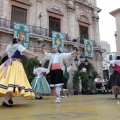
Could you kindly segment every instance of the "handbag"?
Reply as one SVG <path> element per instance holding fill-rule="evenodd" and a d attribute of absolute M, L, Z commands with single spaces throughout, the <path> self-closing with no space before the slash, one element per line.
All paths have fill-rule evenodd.
<path fill-rule="evenodd" d="M 51 70 L 55 70 L 60 69 L 60 64 L 58 63 L 53 63 L 51 66 Z"/>

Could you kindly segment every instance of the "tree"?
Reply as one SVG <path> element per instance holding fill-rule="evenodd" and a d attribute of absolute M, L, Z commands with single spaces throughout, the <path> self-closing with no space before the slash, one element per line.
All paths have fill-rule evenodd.
<path fill-rule="evenodd" d="M 39 62 L 40 61 L 34 58 L 30 58 L 27 63 L 26 65 L 27 69 L 27 76 L 30 83 L 32 83 L 30 82 L 34 79 L 35 75 L 34 73 L 33 75 L 33 70 L 35 66 L 38 66 Z"/>
<path fill-rule="evenodd" d="M 81 72 L 80 75 L 82 82 L 82 89 L 86 91 L 88 89 L 89 85 L 89 81 L 87 72 Z"/>
<path fill-rule="evenodd" d="M 79 91 L 79 82 L 80 72 L 77 70 L 78 71 L 74 71 L 73 80 L 73 88 L 75 91 Z"/>
<path fill-rule="evenodd" d="M 94 70 L 91 71 L 91 76 L 93 79 L 94 80 L 98 75 L 98 73 Z"/>

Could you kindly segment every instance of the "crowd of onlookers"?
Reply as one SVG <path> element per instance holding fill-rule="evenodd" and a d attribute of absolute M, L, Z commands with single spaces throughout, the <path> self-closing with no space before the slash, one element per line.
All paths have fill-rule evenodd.
<path fill-rule="evenodd" d="M 103 77 L 105 78 L 103 79 L 102 80 L 100 76 L 97 76 L 94 81 L 96 86 L 96 91 L 97 93 L 101 93 L 105 94 L 108 93 L 107 84 L 109 80 L 107 76 Z"/>

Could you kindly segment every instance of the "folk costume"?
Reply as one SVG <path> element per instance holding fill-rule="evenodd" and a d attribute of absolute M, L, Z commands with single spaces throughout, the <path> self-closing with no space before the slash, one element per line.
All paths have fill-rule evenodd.
<path fill-rule="evenodd" d="M 117 98 L 117 96 L 120 91 L 120 59 L 116 60 L 114 60 L 110 61 L 110 64 L 114 64 L 114 69 L 115 69 L 113 73 L 111 74 L 110 79 L 107 84 L 107 88 L 110 89 L 112 89 L 115 94 L 115 98 Z M 119 55 L 119 57 L 120 57 L 120 56 Z"/>
<path fill-rule="evenodd" d="M 0 67 L 0 96 L 4 96 L 4 101 L 2 105 L 4 106 L 5 105 L 9 106 L 14 102 L 10 99 L 12 94 L 13 97 L 14 96 L 22 96 L 26 98 L 29 98 L 34 97 L 34 93 L 31 87 L 31 85 L 30 85 L 25 72 L 21 61 L 22 57 L 20 53 L 26 50 L 27 49 L 22 46 L 22 45 L 15 43 L 17 44 L 8 45 L 6 49 L 7 55 L 8 53 L 8 58 Z M 12 103 L 10 102 L 8 101 L 12 101 Z"/>
<path fill-rule="evenodd" d="M 33 80 L 31 84 L 32 86 L 32 88 L 35 94 L 35 98 L 38 99 L 42 99 L 42 98 L 41 94 L 46 93 L 44 94 L 49 94 L 51 92 L 50 87 L 46 79 L 43 75 L 43 71 L 44 72 L 48 73 L 49 70 L 45 68 L 39 67 L 38 68 L 34 68 L 33 73 L 37 75 Z"/>
<path fill-rule="evenodd" d="M 44 55 L 46 59 L 50 60 L 48 67 L 49 69 L 50 67 L 50 85 L 51 87 L 55 87 L 57 97 L 55 101 L 55 102 L 59 103 L 60 101 L 60 97 L 61 85 L 63 85 L 63 80 L 62 82 L 63 76 L 63 72 L 64 68 L 63 61 L 65 59 L 67 59 L 71 57 L 71 53 L 58 53 L 60 52 L 54 53 L 48 53 L 45 51 Z M 53 46 L 56 47 L 58 46 Z"/>
<path fill-rule="evenodd" d="M 68 68 L 65 64 L 65 67 L 63 71 L 63 84 L 64 82 L 63 86 L 62 90 L 63 88 L 63 96 L 61 97 L 65 98 L 63 97 L 68 97 L 68 91 L 67 84 L 69 77 L 69 73 L 72 68 L 72 66 L 71 64 Z"/>

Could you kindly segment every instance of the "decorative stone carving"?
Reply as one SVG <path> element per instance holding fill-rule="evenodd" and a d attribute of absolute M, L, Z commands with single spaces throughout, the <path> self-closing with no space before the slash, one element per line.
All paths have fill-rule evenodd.
<path fill-rule="evenodd" d="M 55 4 L 53 4 L 55 5 L 47 9 L 47 11 L 55 13 L 63 16 L 64 15 L 60 8 Z"/>
<path fill-rule="evenodd" d="M 73 0 L 69 0 L 67 6 L 68 13 L 69 12 L 74 12 L 75 11 L 75 7 L 73 2 L 75 1 Z"/>
<path fill-rule="evenodd" d="M 31 0 L 11 0 L 14 1 L 19 2 L 24 4 L 31 5 L 32 5 L 32 4 Z"/>
<path fill-rule="evenodd" d="M 37 2 L 41 2 L 42 4 L 43 0 L 37 0 Z"/>
<path fill-rule="evenodd" d="M 78 21 L 83 22 L 85 23 L 90 24 L 89 20 L 86 16 L 82 15 L 78 17 Z"/>

